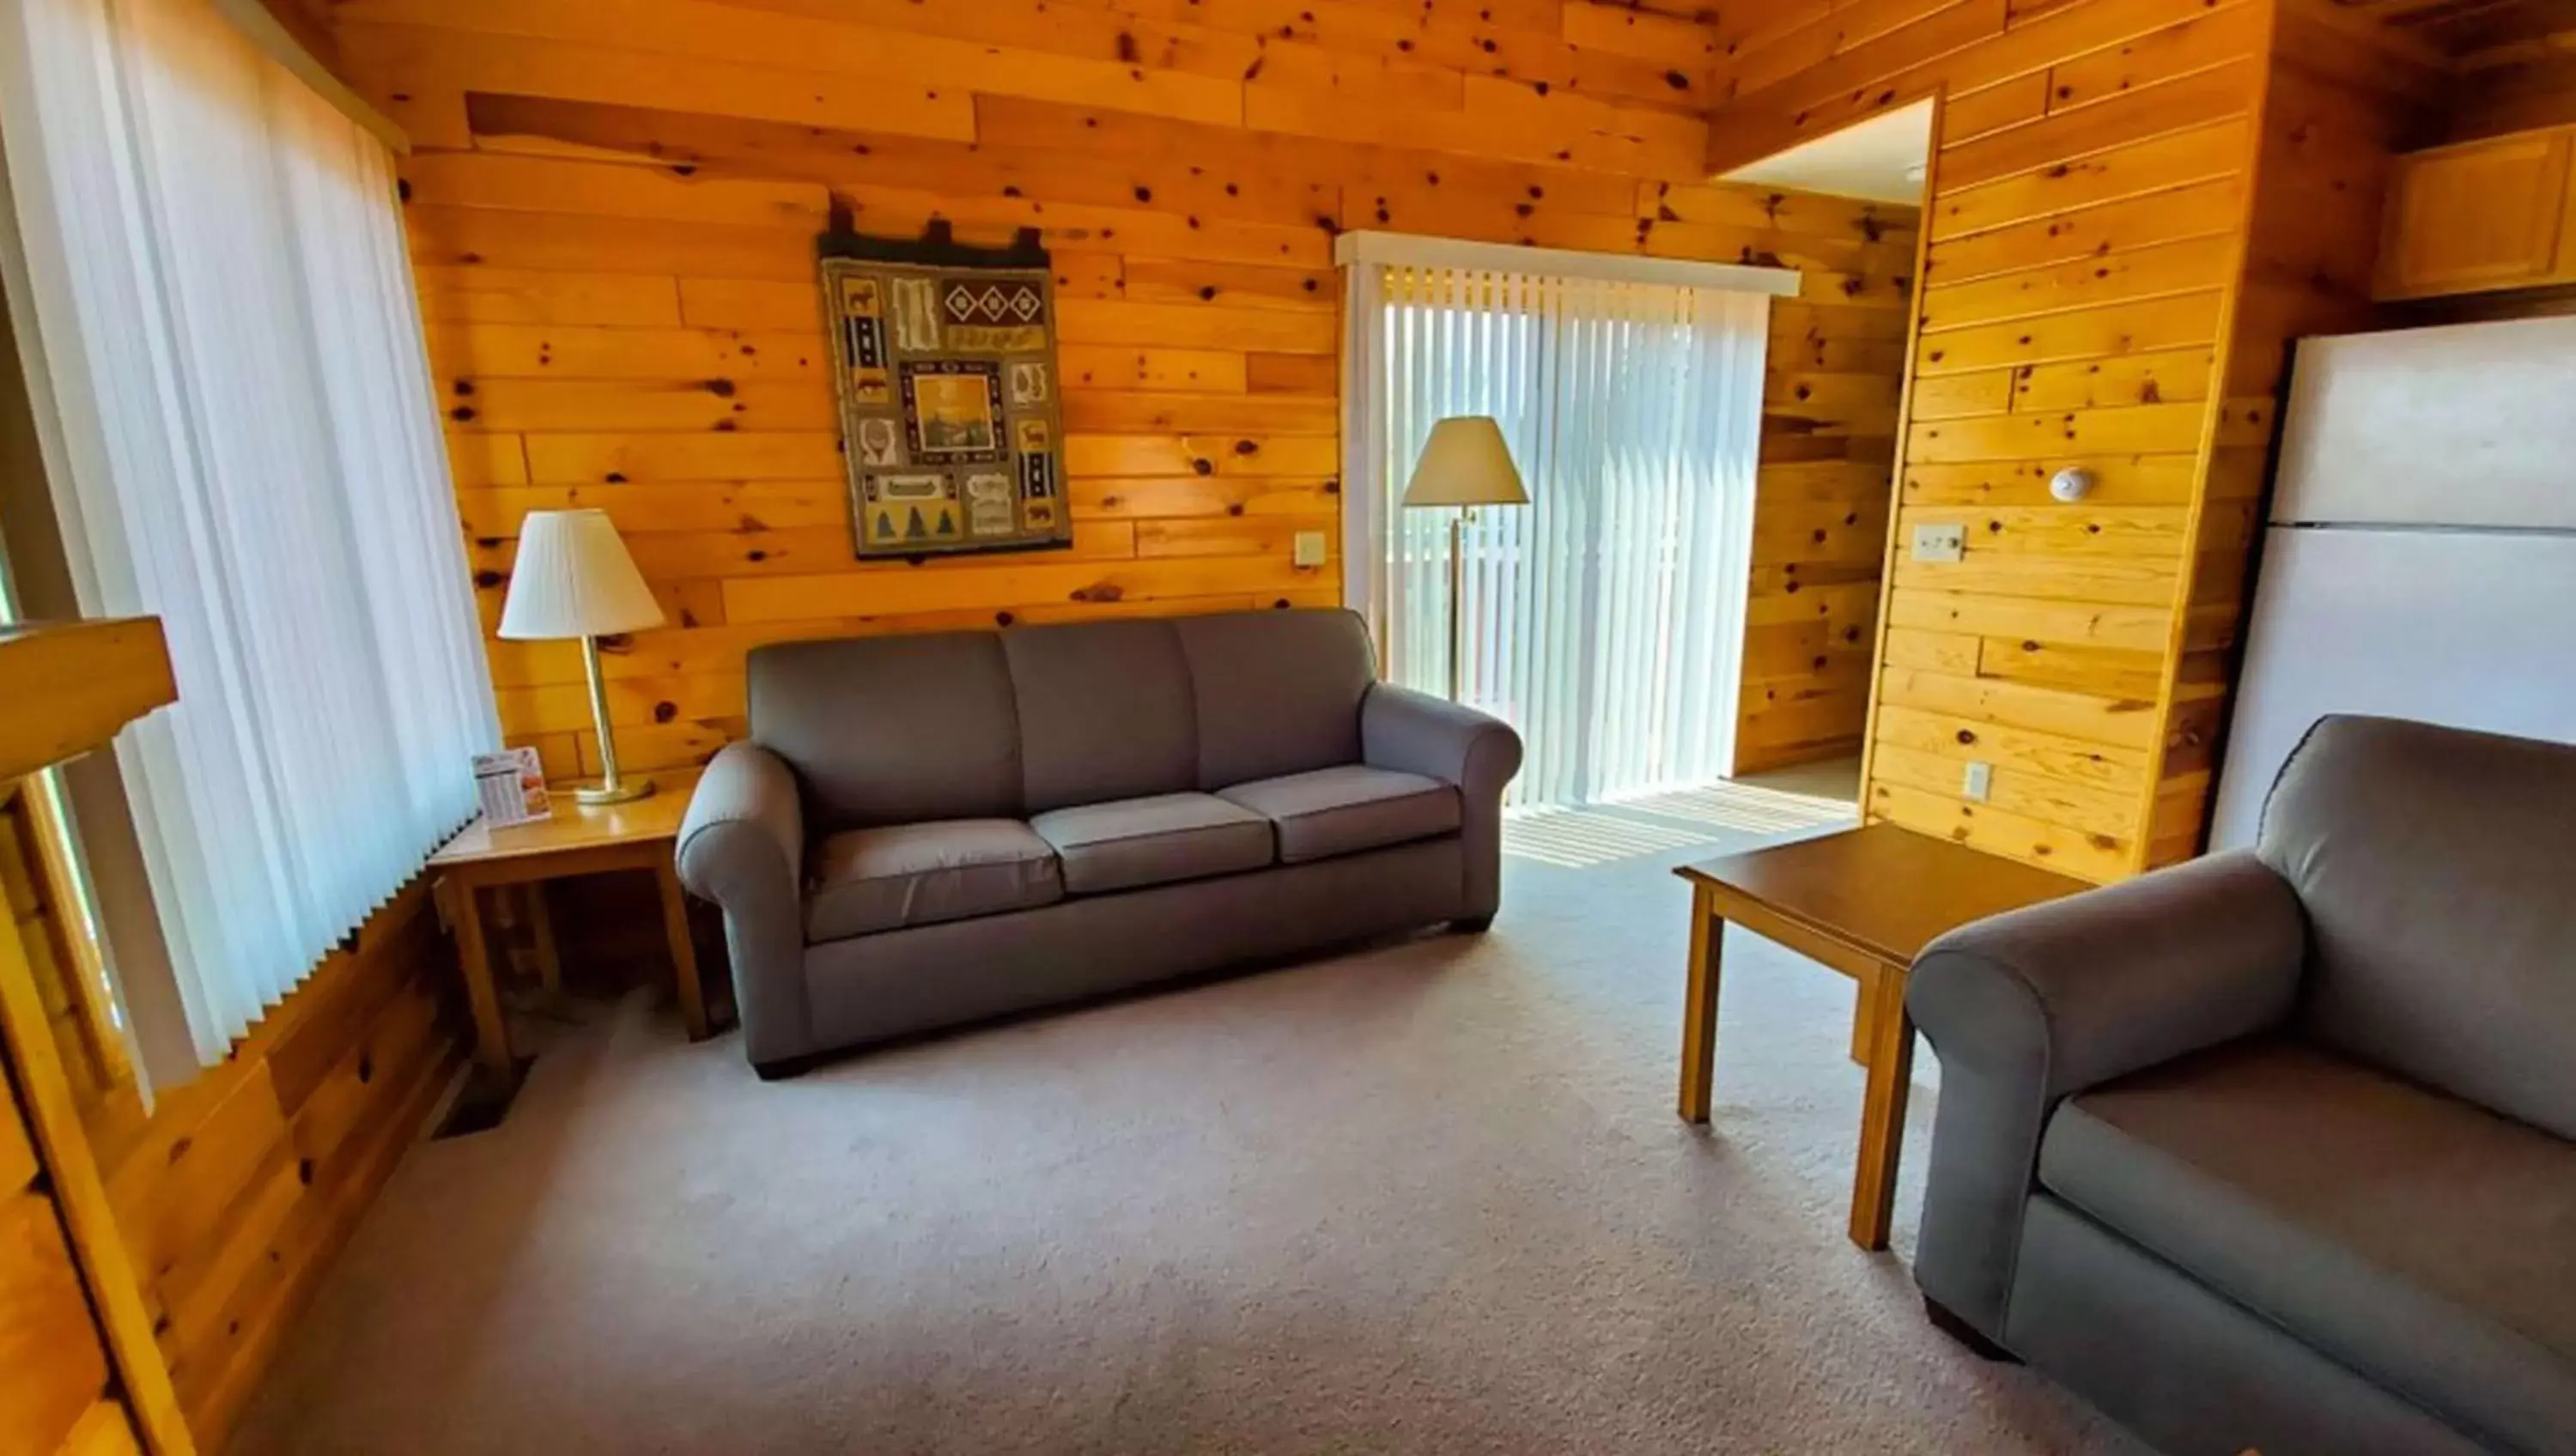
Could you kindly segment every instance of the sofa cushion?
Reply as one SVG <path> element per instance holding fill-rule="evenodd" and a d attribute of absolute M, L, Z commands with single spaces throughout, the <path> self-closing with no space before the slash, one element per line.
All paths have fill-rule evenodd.
<path fill-rule="evenodd" d="M 1456 832 L 1462 823 L 1463 807 L 1459 791 L 1450 784 L 1422 775 L 1361 765 L 1345 765 L 1240 784 L 1221 791 L 1221 796 L 1275 823 L 1282 863 L 1309 861 Z"/>
<path fill-rule="evenodd" d="M 809 944 L 913 926 L 1043 906 L 1063 898 L 1062 881 L 1053 849 L 1024 823 L 1003 819 L 971 819 L 928 822 L 850 831 L 828 836 L 817 846 L 806 906 L 806 937 Z"/>
<path fill-rule="evenodd" d="M 2317 1349 L 2489 1441 L 2523 1449 L 2550 1449 L 2576 1426 L 2576 1179 L 2576 1146 L 2301 1041 L 2237 1043 L 2078 1095 L 2055 1112 L 2041 1145 L 2041 1184 L 2087 1215 Z"/>
<path fill-rule="evenodd" d="M 1258 869 L 1274 862 L 1273 830 L 1265 818 L 1214 796 L 1194 792 L 1163 795 L 1060 809 L 1034 816 L 1030 825 L 1059 855 L 1065 889 L 1074 894 L 1098 893 Z"/>
<path fill-rule="evenodd" d="M 991 817 L 1019 818 L 1023 811 L 1018 725 L 1011 679 L 997 634 L 981 632 L 808 641 L 758 647 L 747 659 L 748 724 L 752 739 L 785 760 L 798 777 L 809 831 Z"/>
<path fill-rule="evenodd" d="M 1376 675 L 1367 628 L 1356 614 L 1338 609 L 1239 613 L 1178 618 L 1171 621 L 1190 669 L 1197 712 L 1198 788 L 1209 791 L 1244 782 L 1361 761 L 1360 705 Z"/>
<path fill-rule="evenodd" d="M 2296 889 L 2309 919 L 2312 949 L 2301 1016 L 2309 1034 L 2356 1057 L 2575 1140 L 2576 1136 L 2576 895 L 2567 894 L 2569 864 L 2576 864 L 2576 747 L 2384 719 L 2331 716 L 2318 724 L 2284 768 L 2265 809 L 2258 853 Z"/>
<path fill-rule="evenodd" d="M 1081 804 L 1189 791 L 1197 788 L 1196 714 L 1190 675 L 1171 624 L 1157 619 L 1013 629 L 1001 635 L 1016 696 L 1026 805 L 1032 813 Z"/>

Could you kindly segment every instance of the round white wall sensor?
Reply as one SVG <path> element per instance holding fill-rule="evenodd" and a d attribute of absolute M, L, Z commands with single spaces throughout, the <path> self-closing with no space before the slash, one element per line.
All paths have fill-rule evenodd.
<path fill-rule="evenodd" d="M 2096 476 L 2092 471 L 2078 467 L 2070 467 L 2057 471 L 2050 480 L 2050 492 L 2057 501 L 2070 503 L 2081 500 L 2089 494 L 2096 483 Z"/>

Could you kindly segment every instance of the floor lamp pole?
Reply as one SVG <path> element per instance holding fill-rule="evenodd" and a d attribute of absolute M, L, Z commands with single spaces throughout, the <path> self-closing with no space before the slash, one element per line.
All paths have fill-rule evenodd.
<path fill-rule="evenodd" d="M 1470 508 L 1460 507 L 1452 517 L 1450 528 L 1449 591 L 1448 609 L 1450 632 L 1448 675 L 1448 697 L 1453 702 L 1461 702 L 1466 635 L 1463 608 L 1463 532 Z"/>

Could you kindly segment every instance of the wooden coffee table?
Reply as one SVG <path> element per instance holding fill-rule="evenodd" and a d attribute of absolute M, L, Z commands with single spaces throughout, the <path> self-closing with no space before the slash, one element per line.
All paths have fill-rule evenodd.
<path fill-rule="evenodd" d="M 1709 1121 L 1724 924 L 1730 921 L 1855 979 L 1859 991 L 1853 1047 L 1867 1069 L 1859 1156 L 1849 1223 L 1851 1241 L 1868 1250 L 1886 1249 L 1910 1083 L 1915 1028 L 1904 1007 L 1908 969 L 1925 944 L 1961 924 L 2089 889 L 2088 883 L 1892 825 L 1872 824 L 1844 832 L 1678 867 L 1674 872 L 1694 886 L 1679 1092 L 1679 1115 L 1695 1124 Z"/>

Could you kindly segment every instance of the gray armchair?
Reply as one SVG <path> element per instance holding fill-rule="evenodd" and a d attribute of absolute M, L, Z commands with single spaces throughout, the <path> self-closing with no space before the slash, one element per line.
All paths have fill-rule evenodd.
<path fill-rule="evenodd" d="M 1522 760 L 1518 736 L 1487 715 L 1377 682 L 1366 630 L 1345 611 L 1280 611 L 787 644 L 755 650 L 749 663 L 750 738 L 721 750 L 699 784 L 678 838 L 678 872 L 687 889 L 721 906 L 748 1056 L 763 1076 L 792 1075 L 823 1053 L 1020 1010 L 1445 922 L 1481 931 L 1499 907 L 1500 796 Z"/>
<path fill-rule="evenodd" d="M 2170 1452 L 2576 1451 L 2576 892 L 2576 749 L 2376 719 L 2328 718 L 2282 772 L 2256 851 L 2221 855 L 1967 927 L 1929 946 L 1913 968 L 1907 1005 L 1939 1057 L 1942 1081 L 1915 1273 L 1936 1321 L 1975 1344 L 2030 1360 Z"/>

